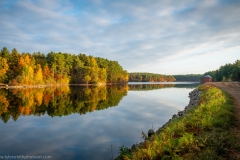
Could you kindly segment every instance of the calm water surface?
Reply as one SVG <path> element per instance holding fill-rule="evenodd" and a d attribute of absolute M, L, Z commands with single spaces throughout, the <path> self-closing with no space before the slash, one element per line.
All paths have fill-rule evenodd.
<path fill-rule="evenodd" d="M 83 87 L 65 87 L 38 89 L 0 90 L 0 156 L 10 155 L 13 156 L 23 155 L 46 156 L 50 156 L 54 159 L 74 159 L 99 160 L 104 159 L 109 160 L 118 155 L 118 150 L 120 146 L 131 147 L 133 143 L 138 143 L 142 141 L 141 136 L 143 130 L 146 134 L 149 128 L 156 130 L 169 120 L 179 110 L 183 110 L 189 101 L 188 93 L 200 84 L 184 83 L 129 83 L 128 85 L 122 86 L 92 87 L 85 88 Z"/>

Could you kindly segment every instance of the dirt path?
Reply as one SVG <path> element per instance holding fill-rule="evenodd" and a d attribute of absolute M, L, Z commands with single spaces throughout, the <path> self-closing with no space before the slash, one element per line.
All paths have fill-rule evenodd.
<path fill-rule="evenodd" d="M 240 82 L 212 82 L 210 83 L 206 83 L 214 86 L 215 86 L 227 92 L 233 96 L 235 101 L 234 100 L 235 104 L 236 110 L 237 111 L 235 115 L 238 120 L 239 125 L 238 126 L 235 130 L 235 134 L 236 134 L 240 142 Z M 238 158 L 240 159 L 240 153 L 236 153 Z"/>

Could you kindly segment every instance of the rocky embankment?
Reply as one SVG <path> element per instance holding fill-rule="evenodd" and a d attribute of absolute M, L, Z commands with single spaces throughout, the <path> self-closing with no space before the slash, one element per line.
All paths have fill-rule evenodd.
<path fill-rule="evenodd" d="M 178 113 L 173 115 L 171 119 L 169 121 L 156 131 L 156 133 L 160 133 L 163 129 L 165 129 L 168 124 L 171 123 L 171 122 L 173 119 L 181 117 L 185 115 L 189 109 L 193 108 L 194 107 L 198 106 L 201 93 L 202 92 L 196 89 L 195 89 L 189 93 L 189 97 L 190 99 L 189 104 L 185 107 L 183 111 L 178 111 Z M 149 140 L 151 136 L 155 134 L 155 131 L 152 129 L 151 128 L 148 132 L 148 137 L 144 140 Z M 134 144 L 131 149 L 134 149 L 141 146 L 144 143 L 142 142 L 138 144 Z"/>
<path fill-rule="evenodd" d="M 194 90 L 190 92 L 188 97 L 190 98 L 189 104 L 185 107 L 183 111 L 178 111 L 178 113 L 173 115 L 172 117 L 173 118 L 169 120 L 169 121 L 156 131 L 157 133 L 164 129 L 173 119 L 181 117 L 185 115 L 187 111 L 193 107 L 194 107 L 198 106 L 200 97 L 201 91 L 200 91 L 196 89 L 194 89 Z"/>

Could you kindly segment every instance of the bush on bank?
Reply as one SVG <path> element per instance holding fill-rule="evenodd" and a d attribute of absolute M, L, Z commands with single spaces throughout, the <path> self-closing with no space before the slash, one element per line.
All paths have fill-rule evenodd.
<path fill-rule="evenodd" d="M 203 85 L 197 88 L 202 91 L 200 98 L 199 105 L 188 110 L 184 116 L 173 119 L 170 124 L 159 133 L 147 140 L 139 147 L 133 150 L 127 148 L 121 147 L 119 157 L 116 159 L 123 159 L 127 160 L 131 159 L 135 160 L 142 159 L 150 160 L 154 159 L 171 160 L 206 160 L 204 159 L 212 160 L 219 159 L 217 160 L 226 159 L 237 159 L 234 153 L 239 151 L 239 148 L 236 136 L 232 134 L 231 129 L 237 126 L 237 121 L 234 115 L 234 102 L 232 97 L 225 92 L 215 87 L 208 85 Z"/>

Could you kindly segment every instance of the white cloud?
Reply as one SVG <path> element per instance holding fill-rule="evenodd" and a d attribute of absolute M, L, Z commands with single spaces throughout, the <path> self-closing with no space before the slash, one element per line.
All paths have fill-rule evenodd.
<path fill-rule="evenodd" d="M 15 47 L 21 52 L 29 52 L 40 51 L 46 53 L 53 51 L 58 51 L 78 54 L 79 52 L 119 61 L 122 66 L 129 71 L 142 71 L 175 74 L 187 73 L 193 73 L 197 70 L 202 73 L 208 71 L 204 68 L 189 70 L 189 67 L 184 65 L 179 68 L 169 70 L 167 66 L 173 62 L 176 64 L 187 64 L 201 57 L 205 58 L 215 52 L 220 52 L 225 49 L 240 46 L 240 30 L 236 27 L 240 25 L 240 21 L 237 15 L 240 15 L 240 4 L 237 2 L 226 3 L 225 1 L 207 1 L 195 2 L 186 0 L 181 2 L 171 1 L 138 1 L 138 3 L 130 1 L 83 1 L 79 2 L 71 1 L 27 1 L 18 1 L 10 4 L 6 1 L 0 3 L 2 10 L 0 10 L 0 16 L 2 20 L 0 23 L 0 33 L 2 36 L 0 44 L 9 48 L 10 50 Z M 223 52 L 222 57 L 219 57 L 214 63 L 219 64 L 219 62 L 227 63 L 224 60 L 227 53 Z M 233 54 L 235 60 L 240 58 L 240 56 Z"/>

